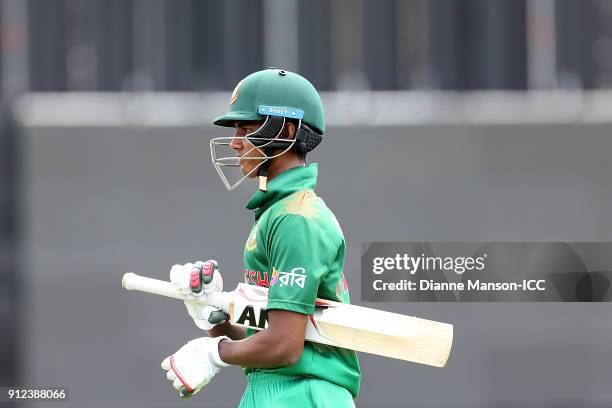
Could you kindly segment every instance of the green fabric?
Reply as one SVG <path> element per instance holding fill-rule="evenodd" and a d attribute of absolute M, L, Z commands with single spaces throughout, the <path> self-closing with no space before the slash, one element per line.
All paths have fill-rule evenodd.
<path fill-rule="evenodd" d="M 333 383 L 319 379 L 255 372 L 248 375 L 248 384 L 240 403 L 239 408 L 355 408 L 352 396 L 348 390 Z"/>
<path fill-rule="evenodd" d="M 282 309 L 304 314 L 313 314 L 315 298 L 322 298 L 347 303 L 351 303 L 343 272 L 345 249 L 345 243 L 342 231 L 334 215 L 314 192 L 318 169 L 316 163 L 305 167 L 297 167 L 284 172 L 269 181 L 267 192 L 257 191 L 246 206 L 255 211 L 256 222 L 252 229 L 246 244 L 244 254 L 245 282 L 269 288 L 268 309 Z M 317 378 L 337 384 L 349 390 L 355 398 L 359 392 L 360 370 L 355 351 L 306 342 L 303 355 L 295 365 L 272 369 L 245 369 L 245 373 L 262 372 Z"/>
<path fill-rule="evenodd" d="M 248 76 L 238 83 L 231 97 L 229 110 L 226 114 L 216 118 L 213 123 L 220 126 L 233 127 L 235 121 L 260 121 L 266 119 L 258 112 L 260 105 L 289 108 L 300 109 L 304 112 L 303 121 L 319 133 L 323 134 L 325 130 L 325 124 L 323 106 L 319 94 L 311 83 L 303 77 L 295 73 L 276 69 L 268 69 L 256 72 Z"/>

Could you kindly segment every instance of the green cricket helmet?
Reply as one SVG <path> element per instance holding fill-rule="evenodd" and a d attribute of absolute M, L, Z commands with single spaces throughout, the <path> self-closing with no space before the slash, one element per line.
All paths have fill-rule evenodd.
<path fill-rule="evenodd" d="M 299 110 L 303 112 L 303 122 L 322 136 L 325 130 L 324 112 L 320 96 L 312 84 L 305 78 L 295 73 L 284 70 L 271 68 L 251 74 L 239 82 L 233 92 L 230 101 L 229 110 L 226 114 L 216 118 L 213 123 L 218 126 L 233 127 L 235 121 L 264 121 L 270 112 L 259 110 L 263 106 Z M 294 116 L 286 116 L 289 117 L 298 118 Z"/>
<path fill-rule="evenodd" d="M 251 158 L 244 155 L 242 159 L 260 160 L 259 164 L 234 184 L 229 183 L 223 171 L 222 166 L 239 167 L 240 156 L 219 157 L 215 149 L 220 146 L 229 146 L 232 140 L 239 137 L 225 137 L 211 139 L 211 154 L 213 163 L 226 187 L 231 191 L 255 171 L 260 178 L 260 189 L 265 191 L 267 172 L 271 160 L 294 148 L 298 153 L 304 154 L 312 150 L 321 142 L 325 127 L 323 107 L 320 96 L 312 84 L 305 78 L 295 73 L 280 69 L 271 68 L 253 73 L 239 82 L 231 95 L 229 109 L 226 114 L 216 118 L 213 123 L 218 126 L 233 127 L 236 121 L 263 121 L 262 127 L 244 137 L 264 156 Z M 287 119 L 295 119 L 298 123 L 294 140 L 280 138 Z M 273 153 L 281 149 L 281 153 Z"/>

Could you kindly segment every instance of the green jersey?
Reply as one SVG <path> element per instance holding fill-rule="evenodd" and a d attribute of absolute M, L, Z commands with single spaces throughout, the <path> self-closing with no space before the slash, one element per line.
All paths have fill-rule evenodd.
<path fill-rule="evenodd" d="M 266 192 L 258 191 L 247 204 L 247 208 L 255 211 L 255 222 L 245 246 L 244 258 L 245 283 L 269 287 L 268 309 L 281 309 L 309 315 L 314 313 L 315 298 L 321 298 L 350 304 L 348 288 L 343 274 L 345 243 L 342 231 L 334 215 L 314 192 L 318 169 L 316 163 L 305 167 L 297 167 L 284 172 L 269 181 Z M 358 394 L 360 382 L 360 370 L 355 351 L 306 342 L 301 358 L 294 365 L 272 369 L 245 369 L 245 373 L 256 371 L 323 379 L 348 389 L 355 398 Z M 251 335 L 255 332 L 249 330 L 247 334 Z"/>

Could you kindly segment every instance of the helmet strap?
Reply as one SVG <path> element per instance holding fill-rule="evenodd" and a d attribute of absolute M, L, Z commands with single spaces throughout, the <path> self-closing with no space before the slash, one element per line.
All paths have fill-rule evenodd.
<path fill-rule="evenodd" d="M 271 164 L 271 160 L 266 160 L 259 166 L 257 176 L 258 174 L 259 182 L 259 190 L 263 192 L 267 191 L 267 180 L 269 167 Z"/>

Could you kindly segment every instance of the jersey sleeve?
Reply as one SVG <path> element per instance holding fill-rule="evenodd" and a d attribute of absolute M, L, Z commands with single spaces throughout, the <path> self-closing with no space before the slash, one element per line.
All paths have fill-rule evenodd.
<path fill-rule="evenodd" d="M 329 270 L 329 266 L 338 248 L 334 248 L 334 243 L 327 239 L 325 232 L 316 224 L 318 222 L 297 214 L 285 214 L 275 220 L 267 238 L 267 248 L 269 263 L 272 269 L 267 308 L 287 310 L 305 314 L 312 314 L 320 283 Z"/>

